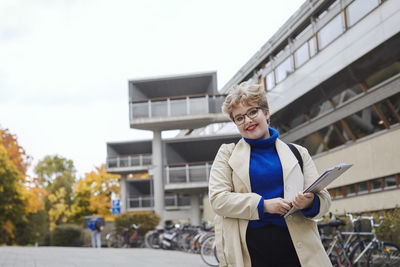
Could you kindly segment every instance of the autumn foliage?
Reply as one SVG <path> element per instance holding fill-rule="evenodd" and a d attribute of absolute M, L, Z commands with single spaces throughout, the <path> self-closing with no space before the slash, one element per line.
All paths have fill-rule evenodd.
<path fill-rule="evenodd" d="M 113 220 L 113 217 L 111 213 L 111 198 L 113 194 L 118 195 L 120 191 L 119 181 L 120 177 L 119 175 L 110 174 L 105 171 L 105 165 L 103 164 L 102 166 L 94 168 L 97 170 L 85 174 L 85 177 L 79 180 L 74 187 L 74 201 L 71 212 L 72 217 L 81 218 L 84 216 L 95 214 L 103 217 L 107 220 Z"/>
<path fill-rule="evenodd" d="M 107 220 L 112 220 L 111 209 L 111 196 L 119 194 L 119 176 L 106 173 L 104 164 L 80 179 L 76 179 L 76 173 L 73 161 L 57 155 L 47 156 L 38 162 L 34 169 L 35 177 L 28 176 L 27 171 L 32 160 L 18 143 L 17 137 L 8 130 L 0 127 L 0 244 L 31 244 L 35 242 L 43 242 L 56 227 L 70 223 L 81 224 L 84 216 L 95 214 L 102 216 Z"/>

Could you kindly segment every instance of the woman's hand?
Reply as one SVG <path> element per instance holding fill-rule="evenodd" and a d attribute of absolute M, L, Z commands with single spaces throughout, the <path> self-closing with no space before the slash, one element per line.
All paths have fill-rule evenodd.
<path fill-rule="evenodd" d="M 312 203 L 314 199 L 314 194 L 312 193 L 304 193 L 298 192 L 300 193 L 297 193 L 292 202 L 292 205 L 297 209 L 301 210 L 309 207 Z"/>
<path fill-rule="evenodd" d="M 290 202 L 284 199 L 280 198 L 272 198 L 274 199 L 270 199 L 264 200 L 264 212 L 267 213 L 274 213 L 282 215 L 286 214 L 290 209 L 291 208 L 290 203 Z"/>

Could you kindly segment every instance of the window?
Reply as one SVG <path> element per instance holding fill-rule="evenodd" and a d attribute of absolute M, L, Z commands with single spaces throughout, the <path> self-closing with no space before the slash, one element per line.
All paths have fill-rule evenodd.
<path fill-rule="evenodd" d="M 295 61 L 296 67 L 299 67 L 305 63 L 309 58 L 309 53 L 308 44 L 306 41 L 301 47 L 296 50 L 294 54 L 295 58 Z"/>
<path fill-rule="evenodd" d="M 293 72 L 293 64 L 292 59 L 290 56 L 282 62 L 275 70 L 276 76 L 276 83 L 278 83 L 285 79 L 289 74 Z"/>
<path fill-rule="evenodd" d="M 395 188 L 396 186 L 396 176 L 394 175 L 386 177 L 384 179 L 384 188 L 386 189 Z"/>
<path fill-rule="evenodd" d="M 306 33 L 310 30 L 311 30 L 312 26 L 312 24 L 308 24 L 301 32 L 294 37 L 295 40 L 298 40 L 299 39 Z"/>
<path fill-rule="evenodd" d="M 347 18 L 348 26 L 350 27 L 356 23 L 360 20 L 368 13 L 379 5 L 379 0 L 356 0 L 348 6 L 346 10 L 347 14 Z"/>
<path fill-rule="evenodd" d="M 342 13 L 338 15 L 329 22 L 320 30 L 318 34 L 319 40 L 319 44 L 320 50 L 324 48 L 344 32 L 344 25 L 343 20 Z"/>
<path fill-rule="evenodd" d="M 267 89 L 270 90 L 274 87 L 275 87 L 275 82 L 274 73 L 273 71 L 271 72 L 268 74 L 267 73 L 266 79 L 267 85 Z"/>
<path fill-rule="evenodd" d="M 371 186 L 371 191 L 378 191 L 382 189 L 381 184 L 381 180 L 382 179 L 379 178 L 375 179 L 370 182 Z"/>
<path fill-rule="evenodd" d="M 335 198 L 342 198 L 344 197 L 343 192 L 341 187 L 337 188 L 335 190 Z"/>
<path fill-rule="evenodd" d="M 347 196 L 351 196 L 355 195 L 355 184 L 350 184 L 352 185 L 348 185 L 346 188 L 347 192 Z"/>
<path fill-rule="evenodd" d="M 363 194 L 368 192 L 368 189 L 367 182 L 362 182 L 358 184 L 358 194 Z"/>
<path fill-rule="evenodd" d="M 313 57 L 317 52 L 316 38 L 314 37 L 312 38 L 308 41 L 309 47 L 310 57 Z"/>

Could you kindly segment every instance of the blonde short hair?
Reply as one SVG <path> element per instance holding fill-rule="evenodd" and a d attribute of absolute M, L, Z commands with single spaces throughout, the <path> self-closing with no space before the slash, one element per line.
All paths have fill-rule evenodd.
<path fill-rule="evenodd" d="M 264 110 L 269 111 L 269 108 L 267 100 L 266 93 L 260 85 L 256 84 L 249 84 L 245 82 L 238 85 L 234 85 L 230 90 L 222 106 L 222 111 L 226 114 L 233 120 L 232 110 L 240 104 L 245 105 L 255 105 L 260 107 Z"/>

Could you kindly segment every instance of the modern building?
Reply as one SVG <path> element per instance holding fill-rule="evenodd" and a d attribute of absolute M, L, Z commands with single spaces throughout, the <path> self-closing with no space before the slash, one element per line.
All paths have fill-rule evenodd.
<path fill-rule="evenodd" d="M 328 187 L 333 199 L 331 211 L 335 213 L 369 211 L 391 209 L 400 206 L 399 189 L 400 159 L 400 2 L 395 0 L 307 0 L 244 66 L 221 88 L 219 96 L 216 87 L 207 91 L 205 87 L 195 94 L 208 94 L 208 98 L 196 101 L 204 109 L 195 124 L 191 114 L 185 114 L 176 119 L 170 117 L 171 111 L 165 108 L 158 119 L 138 119 L 136 105 L 144 102 L 142 109 L 149 113 L 155 98 L 167 97 L 166 106 L 177 96 L 184 98 L 180 106 L 190 105 L 192 91 L 191 86 L 173 87 L 160 81 L 156 87 L 149 81 L 146 86 L 136 86 L 134 82 L 130 82 L 131 127 L 160 131 L 163 120 L 174 129 L 183 129 L 177 138 L 168 140 L 158 140 L 163 144 L 162 161 L 158 161 L 162 169 L 160 191 L 181 198 L 189 197 L 188 207 L 200 207 L 197 216 L 210 220 L 213 216 L 208 204 L 206 184 L 209 166 L 220 144 L 232 142 L 240 138 L 232 123 L 226 122 L 218 107 L 231 86 L 243 82 L 259 83 L 266 89 L 269 100 L 272 126 L 278 129 L 282 140 L 300 144 L 307 147 L 315 162 L 319 171 L 341 162 L 354 163 L 353 167 Z M 120 157 L 134 152 L 135 141 L 124 144 L 108 143 L 108 164 L 114 155 Z M 182 182 L 171 185 L 171 169 L 182 163 L 180 169 Z M 203 162 L 202 180 L 190 172 L 196 161 Z M 129 191 L 126 177 L 122 181 L 125 192 L 121 195 L 125 204 L 135 191 Z M 155 185 L 156 175 L 149 179 L 148 195 L 156 197 L 156 190 L 151 189 L 151 180 Z M 147 142 L 148 151 L 133 153 L 155 154 L 150 145 L 151 141 L 142 141 L 143 145 Z M 206 153 L 200 157 L 194 156 L 199 148 L 205 149 Z M 113 169 L 108 165 L 108 171 L 122 173 L 122 169 Z M 145 95 L 133 99 L 135 90 Z M 193 199 L 196 194 L 204 199 L 199 201 Z M 210 108 L 210 98 L 216 105 Z M 126 174 L 135 175 L 132 168 Z M 151 167 L 156 165 L 153 159 Z"/>

